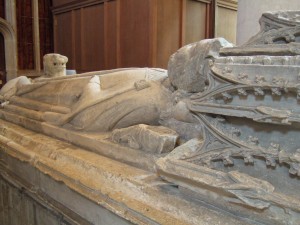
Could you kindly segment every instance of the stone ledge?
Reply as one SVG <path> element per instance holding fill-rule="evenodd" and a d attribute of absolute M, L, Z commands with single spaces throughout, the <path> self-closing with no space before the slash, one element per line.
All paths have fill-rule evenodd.
<path fill-rule="evenodd" d="M 15 132 L 23 133 L 24 137 L 35 137 L 37 141 L 42 137 L 44 143 L 51 143 L 51 147 L 57 147 L 56 153 L 47 155 L 44 148 L 33 144 L 31 149 L 20 146 L 22 139 L 10 140 L 9 135 L 9 123 L 5 122 L 6 127 L 2 134 L 0 152 L 1 162 L 1 174 L 13 174 L 13 180 L 18 181 L 23 188 L 34 195 L 48 196 L 46 202 L 56 202 L 92 224 L 112 224 L 114 219 L 118 220 L 117 224 L 125 224 L 129 223 L 142 224 L 250 224 L 231 215 L 210 209 L 205 205 L 184 198 L 175 187 L 157 178 L 156 174 L 132 167 L 63 142 L 25 129 L 15 125 L 11 125 Z"/>

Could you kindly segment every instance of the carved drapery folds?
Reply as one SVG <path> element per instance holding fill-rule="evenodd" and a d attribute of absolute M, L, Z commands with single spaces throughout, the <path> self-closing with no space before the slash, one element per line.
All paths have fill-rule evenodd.
<path fill-rule="evenodd" d="M 8 82 L 0 92 L 1 107 L 0 118 L 27 128 L 59 139 L 157 174 L 165 180 L 163 184 L 170 188 L 178 187 L 181 197 L 198 199 L 258 223 L 277 224 L 298 224 L 300 219 L 299 179 L 300 175 L 300 148 L 298 139 L 300 132 L 300 73 L 299 12 L 265 13 L 261 19 L 262 31 L 243 46 L 235 47 L 222 38 L 201 41 L 181 48 L 170 58 L 168 71 L 157 69 L 123 69 L 94 72 L 69 76 L 58 76 L 57 61 L 52 61 L 54 74 L 33 80 L 24 77 Z M 18 137 L 7 132 L 2 133 L 7 139 L 13 138 L 18 141 Z M 65 60 L 59 63 L 64 67 Z M 6 138 L 0 141 L 7 143 Z"/>

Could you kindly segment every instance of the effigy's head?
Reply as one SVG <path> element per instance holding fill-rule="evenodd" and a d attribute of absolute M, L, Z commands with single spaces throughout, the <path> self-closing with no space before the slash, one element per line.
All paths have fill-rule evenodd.
<path fill-rule="evenodd" d="M 58 54 L 52 53 L 50 54 L 46 54 L 43 59 L 44 71 L 45 76 L 48 77 L 52 77 L 65 76 L 66 74 L 66 63 L 68 62 L 68 58 L 65 56 Z"/>
<path fill-rule="evenodd" d="M 171 83 L 176 89 L 180 89 L 192 93 L 203 92 L 207 83 L 207 74 L 210 68 L 209 65 L 209 60 L 215 58 L 219 56 L 219 50 L 224 47 L 232 47 L 234 46 L 223 38 L 217 38 L 215 39 L 209 39 L 203 40 L 199 42 L 193 43 L 183 47 L 171 56 L 168 65 L 168 75 L 170 79 Z"/>

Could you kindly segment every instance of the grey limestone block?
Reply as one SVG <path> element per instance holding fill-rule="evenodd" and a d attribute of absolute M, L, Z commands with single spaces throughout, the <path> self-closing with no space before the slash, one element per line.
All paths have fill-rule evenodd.
<path fill-rule="evenodd" d="M 193 43 L 183 47 L 171 56 L 168 65 L 168 75 L 171 82 L 174 87 L 178 89 L 182 89 L 188 92 L 200 92 L 204 90 L 207 79 L 207 74 L 209 70 L 209 59 L 213 58 L 218 57 L 220 49 L 224 47 L 230 47 L 234 46 L 223 38 L 218 38 L 216 39 L 208 39 Z"/>
<path fill-rule="evenodd" d="M 119 129 L 115 129 L 112 133 L 111 137 L 113 141 L 132 148 L 159 154 L 161 153 L 165 153 L 169 152 L 173 150 L 176 144 L 178 138 L 178 134 L 174 131 L 168 128 L 161 126 L 151 126 L 143 124 L 138 124 L 140 125 L 132 126 L 127 128 Z"/>

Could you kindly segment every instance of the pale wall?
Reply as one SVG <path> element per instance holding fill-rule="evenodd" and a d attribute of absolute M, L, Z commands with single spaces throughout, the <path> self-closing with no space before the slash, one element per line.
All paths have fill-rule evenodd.
<path fill-rule="evenodd" d="M 218 37 L 222 37 L 234 44 L 236 44 L 236 37 L 237 17 L 237 11 L 235 10 L 230 9 L 222 7 L 218 7 L 218 15 L 216 23 L 215 36 Z"/>
<path fill-rule="evenodd" d="M 290 10 L 300 10 L 300 0 L 238 0 L 238 11 L 237 34 L 237 44 L 239 45 L 244 43 L 251 37 L 256 34 L 259 30 L 259 25 L 258 21 L 262 13 L 267 11 Z"/>

